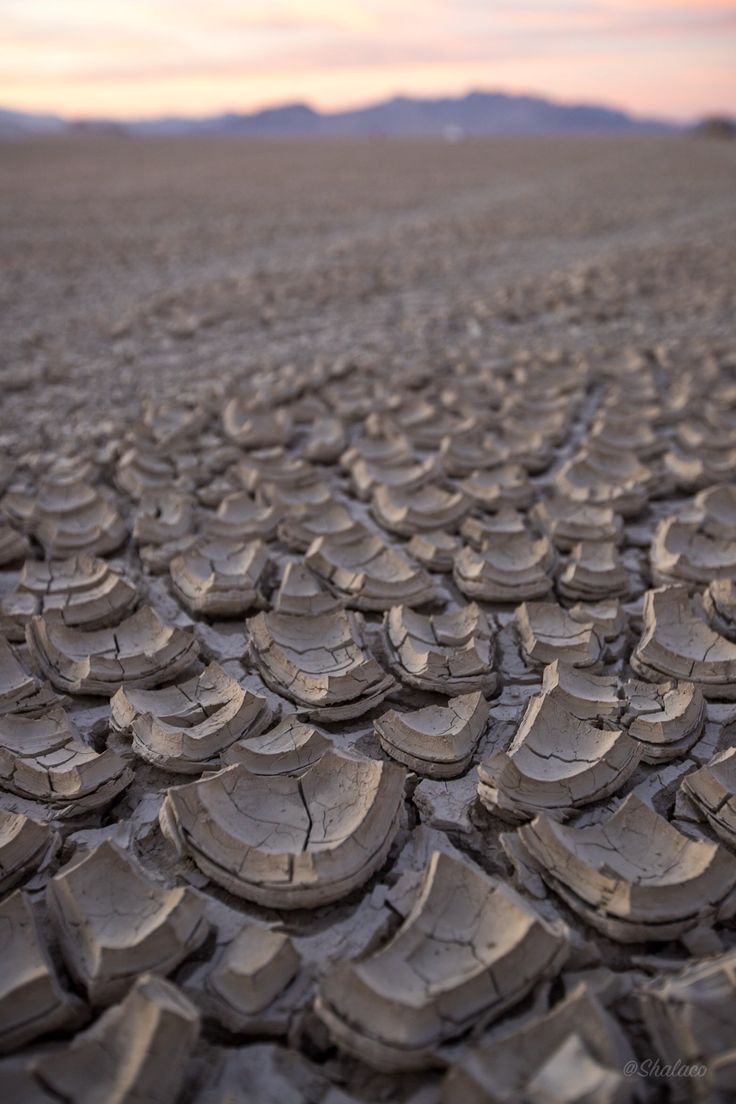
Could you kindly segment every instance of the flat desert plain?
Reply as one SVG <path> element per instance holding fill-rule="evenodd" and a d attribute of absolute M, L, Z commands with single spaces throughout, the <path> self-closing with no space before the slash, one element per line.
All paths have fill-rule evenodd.
<path fill-rule="evenodd" d="M 489 1104 L 612 1104 L 734 1100 L 736 1065 L 736 143 L 680 135 L 395 142 L 258 142 L 229 138 L 145 140 L 84 134 L 4 144 L 0 153 L 0 952 L 0 1088 L 16 1104 Z"/>

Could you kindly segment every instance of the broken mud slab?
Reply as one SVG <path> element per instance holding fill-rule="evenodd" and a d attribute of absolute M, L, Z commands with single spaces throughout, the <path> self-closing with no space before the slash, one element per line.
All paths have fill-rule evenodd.
<path fill-rule="evenodd" d="M 186 550 L 171 560 L 169 568 L 173 592 L 187 610 L 192 614 L 215 618 L 235 617 L 265 604 L 264 594 L 271 565 L 266 546 L 260 541 L 244 542 L 223 537 L 204 537 L 196 540 Z"/>
<path fill-rule="evenodd" d="M 576 717 L 552 690 L 531 699 L 512 742 L 507 750 L 497 752 L 479 766 L 479 796 L 484 805 L 503 819 L 518 822 L 542 812 L 564 819 L 576 808 L 605 798 L 621 789 L 637 768 L 642 756 L 642 746 L 622 728 L 608 720 L 598 722 Z"/>
<path fill-rule="evenodd" d="M 5 791 L 47 805 L 47 815 L 63 818 L 76 817 L 90 811 L 104 808 L 116 799 L 133 781 L 134 773 L 125 760 L 109 747 L 99 753 L 85 741 L 64 709 L 57 705 L 39 716 L 10 715 L 0 718 L 0 780 Z"/>
<path fill-rule="evenodd" d="M 399 766 L 327 751 L 300 776 L 251 774 L 243 765 L 233 765 L 201 781 L 170 789 L 161 811 L 161 827 L 180 853 L 190 856 L 206 876 L 236 895 L 269 907 L 286 909 L 315 907 L 341 899 L 367 880 L 384 862 L 399 827 L 403 802 L 404 772 Z"/>
<path fill-rule="evenodd" d="M 93 1024 L 75 1037 L 71 1044 L 29 1055 L 25 1059 L 7 1060 L 0 1068 L 0 1076 L 16 1100 L 32 1100 L 50 1104 L 60 1099 L 72 1099 L 83 1104 L 92 1104 L 104 1091 L 110 1099 L 117 1099 L 123 1093 L 169 1101 L 175 1100 L 184 1081 L 187 1059 L 199 1035 L 200 1019 L 195 1007 L 174 985 L 154 975 L 144 974 L 135 983 L 121 1002 L 104 1011 Z"/>
<path fill-rule="evenodd" d="M 221 755 L 236 741 L 258 737 L 274 720 L 274 711 L 265 699 L 243 687 L 216 663 L 212 663 L 196 677 L 160 690 L 147 690 L 121 687 L 110 701 L 111 724 L 117 731 L 131 735 L 133 751 L 149 762 L 164 769 L 178 773 L 197 773 L 218 767 Z"/>
<path fill-rule="evenodd" d="M 623 1070 L 633 1057 L 633 1051 L 617 1021 L 584 982 L 571 995 L 555 1004 L 549 1012 L 533 1015 L 515 1029 L 491 1031 L 453 1065 L 442 1086 L 441 1104 L 498 1104 L 513 1099 L 543 1099 L 546 1092 L 562 1084 L 571 1099 L 583 1099 L 592 1089 L 600 1101 L 611 1102 L 634 1098 L 626 1090 L 627 1077 Z"/>
<path fill-rule="evenodd" d="M 488 722 L 489 706 L 481 692 L 450 698 L 445 706 L 429 706 L 423 709 L 401 713 L 389 710 L 373 723 L 384 751 L 419 774 L 434 778 L 451 778 L 464 774 Z"/>
<path fill-rule="evenodd" d="M 144 607 L 112 628 L 89 632 L 67 627 L 58 611 L 31 618 L 26 630 L 26 639 L 30 650 L 40 669 L 58 691 L 75 695 L 112 696 L 119 686 L 154 687 L 173 680 L 193 666 L 199 649 L 197 641 L 189 631 L 166 625 L 152 607 Z"/>
<path fill-rule="evenodd" d="M 593 667 L 600 661 L 603 648 L 601 639 L 592 620 L 580 620 L 555 602 L 524 602 L 517 608 L 515 616 L 516 626 L 523 654 L 531 664 L 549 664 L 559 660 L 574 667 Z"/>
<path fill-rule="evenodd" d="M 249 655 L 267 685 L 293 702 L 301 713 L 315 720 L 336 721 L 357 717 L 379 705 L 394 687 L 394 681 L 366 650 L 363 639 L 363 625 L 360 616 L 348 611 L 338 610 L 309 618 L 280 612 L 259 614 L 248 622 L 250 636 Z"/>
<path fill-rule="evenodd" d="M 685 679 L 698 686 L 706 698 L 733 700 L 736 696 L 736 644 L 722 636 L 708 625 L 704 614 L 685 587 L 675 586 L 648 591 L 645 597 L 642 635 L 631 657 L 631 666 L 643 677 L 654 682 L 663 681 L 668 678 Z"/>
<path fill-rule="evenodd" d="M 459 590 L 469 598 L 495 603 L 518 603 L 544 597 L 552 588 L 551 570 L 555 562 L 555 553 L 546 538 L 534 539 L 524 532 L 499 535 L 480 552 L 466 546 L 456 554 L 453 566 L 453 578 Z"/>
<path fill-rule="evenodd" d="M 166 889 L 153 883 L 138 864 L 113 843 L 103 842 L 86 854 L 73 859 L 54 875 L 47 886 L 47 901 L 66 966 L 93 1006 L 108 1005 L 128 992 L 134 979 L 149 970 L 161 975 L 169 973 L 205 940 L 208 928 L 204 913 L 204 901 L 188 888 Z"/>
<path fill-rule="evenodd" d="M 508 886 L 489 878 L 481 870 L 436 851 L 426 869 L 415 905 L 389 943 L 355 963 L 345 964 L 323 980 L 315 1007 L 338 1045 L 378 1068 L 390 1071 L 410 1069 L 436 1064 L 436 1048 L 482 1018 L 487 1023 L 521 1000 L 540 979 L 555 975 L 567 956 L 564 924 L 549 925 Z M 484 974 L 493 979 L 493 986 L 478 985 Z"/>
<path fill-rule="evenodd" d="M 393 669 L 401 681 L 419 689 L 458 694 L 481 690 L 490 697 L 498 688 L 500 679 L 495 669 L 494 624 L 476 603 L 471 603 L 466 606 L 448 610 L 442 614 L 424 615 L 403 606 L 395 606 L 385 615 L 384 628 L 386 645 Z"/>
<path fill-rule="evenodd" d="M 330 740 L 313 725 L 301 722 L 294 713 L 282 718 L 279 724 L 260 735 L 253 734 L 238 740 L 226 748 L 220 755 L 224 764 L 243 764 L 252 774 L 278 775 L 284 774 L 298 775 L 317 762 L 332 745 Z"/>
<path fill-rule="evenodd" d="M 412 563 L 404 553 L 373 534 L 365 533 L 352 541 L 323 537 L 317 538 L 309 547 L 305 556 L 305 564 L 348 606 L 355 609 L 369 611 L 387 610 L 397 603 L 403 603 L 409 606 L 421 606 L 434 601 L 437 596 L 435 584 L 425 570 L 417 563 Z"/>
<path fill-rule="evenodd" d="M 543 814 L 507 839 L 509 848 L 519 848 L 518 854 L 574 910 L 590 925 L 613 940 L 625 942 L 668 941 L 679 938 L 689 930 L 715 922 L 720 914 L 726 919 L 732 910 L 736 883 L 736 858 L 721 845 L 689 839 L 633 794 L 628 795 L 608 819 L 590 827 L 565 827 Z M 656 849 L 648 844 L 655 839 Z"/>
<path fill-rule="evenodd" d="M 17 589 L 2 600 L 1 613 L 7 639 L 17 642 L 25 641 L 25 628 L 32 617 L 53 611 L 59 612 L 66 626 L 91 630 L 117 624 L 135 609 L 139 597 L 137 587 L 125 577 L 122 571 L 114 568 L 106 561 L 86 554 L 64 560 L 25 561 Z"/>

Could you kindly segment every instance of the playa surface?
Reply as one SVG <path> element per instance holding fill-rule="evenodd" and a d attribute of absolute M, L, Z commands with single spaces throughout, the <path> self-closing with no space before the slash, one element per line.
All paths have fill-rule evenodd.
<path fill-rule="evenodd" d="M 485 348 L 549 347 L 565 340 L 654 343 L 667 335 L 693 335 L 728 323 L 728 284 L 734 239 L 734 144 L 681 137 L 494 140 L 453 143 L 411 142 L 263 143 L 215 139 L 154 142 L 121 139 L 5 144 L 0 172 L 1 230 L 4 244 L 2 354 L 11 375 L 33 368 L 57 377 L 121 378 L 154 391 L 159 381 L 210 374 L 214 379 L 249 366 L 375 351 L 377 355 L 444 355 L 452 344 L 466 339 L 475 306 L 483 310 Z"/>
<path fill-rule="evenodd" d="M 688 1061 L 701 1099 L 726 1102 L 734 1078 L 736 841 L 736 189 L 736 143 L 687 137 L 577 138 L 439 142 L 160 141 L 81 135 L 4 144 L 0 169 L 0 389 L 0 924 L 9 969 L 0 996 L 0 1074 L 18 1101 L 139 1099 L 161 1104 L 488 1104 L 501 1100 L 663 1101 L 659 1066 Z"/>

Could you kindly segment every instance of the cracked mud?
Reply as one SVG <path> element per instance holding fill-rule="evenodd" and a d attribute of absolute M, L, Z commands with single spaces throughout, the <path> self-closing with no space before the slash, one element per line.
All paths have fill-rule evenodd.
<path fill-rule="evenodd" d="M 0 1089 L 12 1104 L 511 1104 L 731 1102 L 736 1092 L 736 421 L 734 150 L 727 142 L 654 138 L 515 142 L 278 144 L 35 140 L 8 146 L 0 178 L 5 244 L 0 493 Z M 648 1058 L 702 1065 L 704 1075 L 680 1082 L 628 1076 L 627 1068 Z"/>

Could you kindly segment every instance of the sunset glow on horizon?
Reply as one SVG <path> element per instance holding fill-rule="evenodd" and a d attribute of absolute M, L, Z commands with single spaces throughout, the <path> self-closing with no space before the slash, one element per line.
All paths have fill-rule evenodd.
<path fill-rule="evenodd" d="M 246 111 L 299 100 L 325 111 L 353 107 L 398 94 L 421 96 L 461 95 L 472 89 L 535 93 L 568 102 L 593 102 L 622 107 L 636 114 L 685 121 L 707 113 L 736 113 L 736 0 L 461 0 L 265 0 L 260 4 L 217 0 L 0 0 L 4 40 L 0 78 L 0 107 L 80 118 L 142 118 L 169 115 L 203 116 L 229 110 Z"/>

